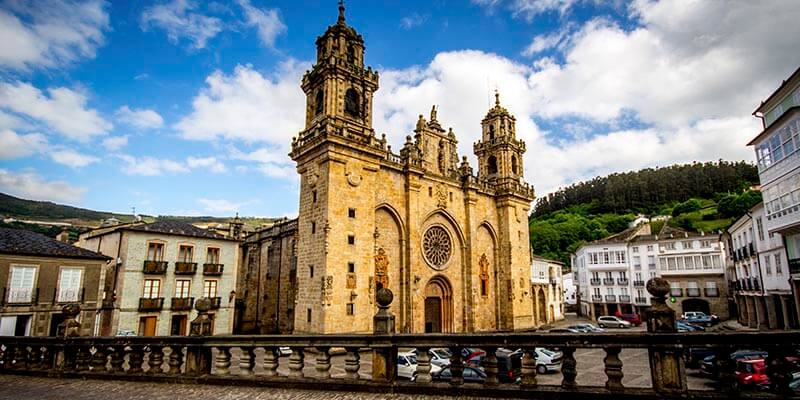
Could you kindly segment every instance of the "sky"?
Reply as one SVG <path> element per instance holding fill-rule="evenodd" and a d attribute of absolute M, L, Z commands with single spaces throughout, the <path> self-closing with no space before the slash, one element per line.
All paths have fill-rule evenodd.
<path fill-rule="evenodd" d="M 0 193 L 100 210 L 155 215 L 296 216 L 299 179 L 289 153 L 291 139 L 303 129 L 305 100 L 299 84 L 303 73 L 315 63 L 314 39 L 337 20 L 337 1 L 106 1 L 0 0 Z M 471 145 L 480 137 L 480 123 L 498 89 L 502 104 L 517 117 L 517 135 L 526 142 L 525 177 L 541 196 L 576 182 L 607 174 L 681 162 L 755 159 L 746 143 L 760 132 L 760 122 L 750 113 L 800 65 L 800 1 L 598 0 L 470 0 L 346 1 L 346 21 L 363 35 L 366 45 L 365 62 L 380 72 L 380 88 L 374 96 L 374 127 L 398 150 L 418 118 L 436 104 L 440 123 L 455 130 L 460 154 L 476 165 Z"/>

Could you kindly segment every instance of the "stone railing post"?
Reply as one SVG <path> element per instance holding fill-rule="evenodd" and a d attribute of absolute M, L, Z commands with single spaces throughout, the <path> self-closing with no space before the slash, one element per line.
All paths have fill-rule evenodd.
<path fill-rule="evenodd" d="M 388 343 L 387 347 L 373 349 L 373 359 L 372 363 L 373 371 L 372 377 L 373 381 L 382 382 L 394 382 L 396 378 L 397 360 L 397 349 L 392 343 Z M 376 301 L 378 305 L 378 311 L 373 318 L 374 334 L 379 335 L 391 335 L 395 333 L 395 316 L 389 312 L 389 306 L 393 299 L 393 293 L 387 288 L 382 288 L 376 292 Z"/>
<path fill-rule="evenodd" d="M 212 367 L 212 353 L 210 348 L 202 345 L 187 345 L 186 350 L 185 371 L 186 375 L 190 375 L 197 376 L 210 374 Z M 208 315 L 208 311 L 211 307 L 211 299 L 203 297 L 199 299 L 195 302 L 195 308 L 198 312 L 198 316 L 190 323 L 190 336 L 207 336 L 211 335 L 212 323 Z"/>
<path fill-rule="evenodd" d="M 57 336 L 63 338 L 76 337 L 80 335 L 80 324 L 76 319 L 81 310 L 80 305 L 76 303 L 67 304 L 62 307 L 62 312 L 64 316 L 64 320 L 57 328 Z M 56 354 L 56 365 L 65 370 L 70 370 L 74 368 L 76 364 L 78 352 L 75 346 L 65 346 Z"/>
<path fill-rule="evenodd" d="M 674 394 L 685 393 L 687 390 L 686 373 L 684 364 L 682 360 L 682 351 L 678 348 L 650 348 L 648 351 L 653 389 L 657 392 L 665 394 Z M 651 294 L 652 306 L 646 313 L 647 331 L 651 333 L 672 333 L 677 332 L 675 313 L 666 303 L 666 296 L 669 292 L 670 288 L 669 282 L 665 279 L 656 277 L 649 280 L 646 285 L 647 291 Z"/>

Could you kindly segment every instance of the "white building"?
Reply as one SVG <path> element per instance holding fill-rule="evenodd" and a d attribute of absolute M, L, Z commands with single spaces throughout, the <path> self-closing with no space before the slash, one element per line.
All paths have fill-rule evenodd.
<path fill-rule="evenodd" d="M 564 296 L 564 303 L 568 306 L 577 306 L 577 287 L 574 280 L 574 275 L 571 271 L 567 274 L 562 275 L 562 280 Z"/>
<path fill-rule="evenodd" d="M 593 317 L 608 315 L 634 313 L 638 314 L 650 307 L 650 297 L 644 288 L 649 279 L 659 276 L 669 280 L 672 287 L 669 305 L 679 313 L 686 311 L 701 311 L 717 314 L 726 319 L 728 314 L 725 296 L 726 289 L 724 274 L 724 247 L 718 236 L 692 233 L 664 225 L 657 235 L 651 234 L 650 224 L 641 224 L 614 235 L 583 245 L 576 252 L 573 258 L 573 269 L 576 273 L 581 314 Z"/>
<path fill-rule="evenodd" d="M 531 276 L 531 286 L 534 303 L 534 318 L 537 326 L 550 323 L 564 319 L 564 297 L 562 275 L 564 264 L 558 261 L 547 259 L 536 255 L 532 255 Z"/>
<path fill-rule="evenodd" d="M 132 331 L 142 336 L 185 335 L 189 334 L 189 322 L 198 315 L 193 306 L 195 300 L 204 297 L 212 300 L 212 310 L 208 312 L 213 317 L 213 334 L 231 334 L 233 325 L 239 241 L 185 223 L 165 221 L 148 224 L 137 223 L 97 229 L 81 235 L 77 246 L 104 254 L 116 260 L 107 271 L 105 285 L 105 304 L 112 308 L 111 316 L 102 322 L 101 335 L 114 335 L 121 331 Z"/>
<path fill-rule="evenodd" d="M 792 75 L 755 110 L 753 114 L 762 120 L 762 131 L 749 144 L 755 148 L 765 212 L 764 227 L 768 234 L 781 234 L 783 238 L 794 304 L 795 320 L 800 320 L 800 262 L 800 150 L 800 93 L 800 67 Z"/>
<path fill-rule="evenodd" d="M 733 260 L 735 269 L 731 284 L 737 306 L 738 319 L 741 324 L 760 329 L 787 329 L 798 326 L 797 316 L 792 297 L 787 260 L 782 238 L 779 233 L 769 233 L 765 227 L 765 211 L 763 203 L 759 203 L 731 226 L 728 230 L 730 237 L 729 241 L 730 255 Z"/>

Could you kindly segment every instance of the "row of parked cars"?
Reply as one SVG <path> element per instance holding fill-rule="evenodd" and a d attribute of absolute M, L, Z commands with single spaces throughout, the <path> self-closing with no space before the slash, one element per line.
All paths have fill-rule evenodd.
<path fill-rule="evenodd" d="M 773 383 L 770 379 L 768 372 L 769 367 L 767 363 L 769 352 L 761 350 L 749 350 L 745 349 L 732 352 L 728 355 L 730 363 L 733 369 L 734 384 L 740 389 L 745 390 L 753 389 L 758 390 L 773 390 Z M 687 366 L 695 368 L 699 367 L 700 373 L 713 379 L 718 379 L 721 371 L 720 363 L 713 349 L 707 348 L 690 348 L 687 355 Z M 785 357 L 785 362 L 796 372 L 792 373 L 790 388 L 796 392 L 800 392 L 800 351 Z"/>
<path fill-rule="evenodd" d="M 495 352 L 498 371 L 498 381 L 505 383 L 515 383 L 520 381 L 523 353 L 521 349 L 516 350 L 501 348 Z M 486 352 L 477 348 L 463 348 L 461 355 L 463 363 L 463 378 L 465 382 L 482 383 L 486 378 L 485 366 Z M 443 348 L 435 348 L 428 351 L 430 362 L 430 373 L 433 381 L 448 381 L 452 379 L 451 360 L 452 355 L 449 349 Z M 542 374 L 560 371 L 563 354 L 559 351 L 538 346 L 534 351 L 537 373 Z M 397 363 L 399 377 L 415 381 L 417 377 L 418 360 L 417 362 L 418 351 L 416 349 L 399 353 Z"/>

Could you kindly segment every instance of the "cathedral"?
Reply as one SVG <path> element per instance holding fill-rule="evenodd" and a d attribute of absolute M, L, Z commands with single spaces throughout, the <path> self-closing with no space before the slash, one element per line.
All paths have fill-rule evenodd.
<path fill-rule="evenodd" d="M 238 314 L 255 332 L 342 333 L 371 333 L 376 291 L 385 286 L 395 294 L 390 310 L 396 317 L 397 331 L 412 333 L 509 331 L 534 327 L 528 213 L 535 191 L 523 179 L 524 142 L 516 138 L 515 121 L 495 93 L 495 103 L 481 121 L 482 137 L 473 146 L 478 161 L 477 174 L 464 157 L 458 158 L 456 132 L 443 128 L 434 106 L 427 119 L 420 115 L 412 135 L 407 135 L 398 155 L 373 129 L 373 96 L 379 88 L 379 73 L 364 64 L 365 45 L 362 36 L 345 21 L 344 7 L 340 4 L 338 21 L 316 39 L 317 62 L 303 77 L 301 87 L 306 96 L 305 127 L 292 141 L 290 157 L 295 161 L 300 178 L 298 219 L 290 221 L 292 229 L 277 228 L 276 234 L 256 234 L 245 243 L 239 281 L 246 298 Z"/>

